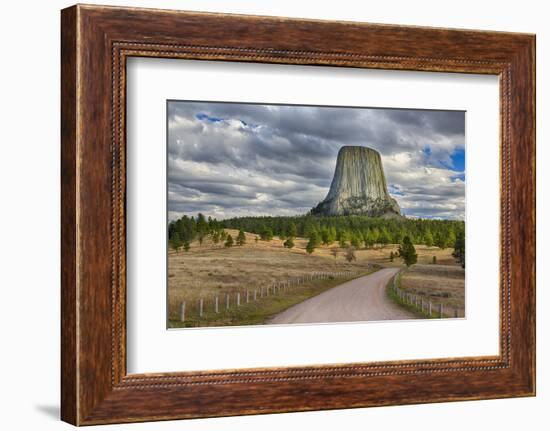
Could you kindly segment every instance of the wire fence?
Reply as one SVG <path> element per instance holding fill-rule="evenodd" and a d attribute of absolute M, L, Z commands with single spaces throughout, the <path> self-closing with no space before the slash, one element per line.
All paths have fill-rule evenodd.
<path fill-rule="evenodd" d="M 400 302 L 413 308 L 430 318 L 455 318 L 464 317 L 464 311 L 458 308 L 446 305 L 441 302 L 435 301 L 432 297 L 421 295 L 417 293 L 413 293 L 399 287 L 398 284 L 398 280 L 402 274 L 401 271 L 393 277 L 391 288 Z"/>
<path fill-rule="evenodd" d="M 205 318 L 234 310 L 245 305 L 254 303 L 259 304 L 264 301 L 275 296 L 282 296 L 296 293 L 300 288 L 313 281 L 320 280 L 329 280 L 343 278 L 352 278 L 357 276 L 365 271 L 332 271 L 330 272 L 314 272 L 290 278 L 255 288 L 239 289 L 222 294 L 205 295 L 193 300 L 185 300 L 179 303 L 179 320 L 183 322 Z"/>

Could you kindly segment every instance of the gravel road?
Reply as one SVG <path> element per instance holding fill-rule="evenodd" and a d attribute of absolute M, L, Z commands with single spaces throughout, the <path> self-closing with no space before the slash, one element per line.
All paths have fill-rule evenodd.
<path fill-rule="evenodd" d="M 386 292 L 386 286 L 389 279 L 398 272 L 398 268 L 384 268 L 369 275 L 343 283 L 318 295 L 293 306 L 269 320 L 268 324 L 316 323 L 335 322 L 369 321 L 415 319 L 415 316 L 397 305 L 388 298 Z"/>

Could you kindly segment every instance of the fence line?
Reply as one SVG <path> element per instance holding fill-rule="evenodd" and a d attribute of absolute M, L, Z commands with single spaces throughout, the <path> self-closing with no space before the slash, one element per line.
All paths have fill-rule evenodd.
<path fill-rule="evenodd" d="M 325 280 L 339 278 L 348 278 L 355 277 L 363 272 L 357 271 L 353 271 L 321 272 L 318 271 L 310 273 L 267 284 L 253 289 L 240 289 L 236 291 L 225 293 L 225 312 L 237 308 L 250 303 L 256 303 L 272 296 L 281 296 L 291 292 L 305 283 L 317 280 Z M 219 301 L 220 303 L 220 295 L 207 295 L 199 297 L 196 303 L 196 308 L 194 313 L 189 308 L 189 301 L 181 301 L 179 311 L 179 318 L 182 323 L 189 319 L 193 315 L 201 319 L 211 311 L 217 314 L 220 312 Z"/>
<path fill-rule="evenodd" d="M 410 293 L 399 287 L 397 282 L 399 275 L 403 273 L 401 271 L 393 277 L 391 288 L 398 298 L 404 303 L 415 308 L 423 313 L 426 313 L 429 317 L 437 317 L 441 318 L 450 317 L 459 318 L 458 307 L 446 307 L 441 303 L 435 303 L 428 297 L 422 295 Z M 434 311 L 437 310 L 434 316 Z"/>

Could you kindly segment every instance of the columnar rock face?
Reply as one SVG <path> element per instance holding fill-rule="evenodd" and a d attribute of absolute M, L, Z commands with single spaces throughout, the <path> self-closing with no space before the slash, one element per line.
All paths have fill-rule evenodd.
<path fill-rule="evenodd" d="M 395 199 L 390 196 L 388 192 L 380 155 L 377 151 L 370 148 L 358 146 L 343 146 L 338 153 L 336 168 L 329 192 L 325 199 L 312 210 L 312 214 L 323 215 L 367 215 L 373 217 L 401 217 L 400 208 Z"/>

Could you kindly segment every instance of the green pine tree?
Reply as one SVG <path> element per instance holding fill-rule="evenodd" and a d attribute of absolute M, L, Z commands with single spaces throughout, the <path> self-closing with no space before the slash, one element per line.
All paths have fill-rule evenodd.
<path fill-rule="evenodd" d="M 220 232 L 218 231 L 214 231 L 212 234 L 212 240 L 214 244 L 218 244 L 220 241 Z"/>
<path fill-rule="evenodd" d="M 331 226 L 328 230 L 328 240 L 327 244 L 329 245 L 333 244 L 336 240 L 337 236 L 337 233 L 335 227 Z"/>
<path fill-rule="evenodd" d="M 379 237 L 379 243 L 380 243 L 384 245 L 390 244 L 392 239 L 388 231 L 385 227 L 383 227 L 380 232 Z"/>
<path fill-rule="evenodd" d="M 237 239 L 236 241 L 237 245 L 241 246 L 245 244 L 246 242 L 246 237 L 244 231 L 241 229 L 238 234 Z"/>
<path fill-rule="evenodd" d="M 340 233 L 338 241 L 339 241 L 339 246 L 342 248 L 344 248 L 348 246 L 348 241 L 350 240 L 350 236 L 348 232 L 344 230 L 340 232 Z"/>
<path fill-rule="evenodd" d="M 371 238 L 373 246 L 377 246 L 375 245 L 379 243 L 380 236 L 380 232 L 378 228 L 375 228 L 371 230 Z"/>
<path fill-rule="evenodd" d="M 264 241 L 271 241 L 273 237 L 273 231 L 271 228 L 265 227 L 260 234 L 260 238 Z"/>
<path fill-rule="evenodd" d="M 434 243 L 434 239 L 432 234 L 430 230 L 427 230 L 424 235 L 424 244 L 428 247 L 432 247 Z"/>
<path fill-rule="evenodd" d="M 398 251 L 398 255 L 402 258 L 407 267 L 411 266 L 417 262 L 417 254 L 414 246 L 409 236 L 405 236 L 402 243 L 399 247 Z"/>
<path fill-rule="evenodd" d="M 233 239 L 231 235 L 229 234 L 228 234 L 224 245 L 225 245 L 226 248 L 229 248 L 233 246 Z"/>
<path fill-rule="evenodd" d="M 324 245 L 329 245 L 329 229 L 327 228 L 322 228 L 320 234 L 321 240 Z"/>
<path fill-rule="evenodd" d="M 292 237 L 289 237 L 283 244 L 285 248 L 292 249 L 294 246 L 295 245 Z"/>
<path fill-rule="evenodd" d="M 434 242 L 434 245 L 440 248 L 440 249 L 444 249 L 445 248 L 447 243 L 447 239 L 445 233 L 441 231 L 439 231 L 436 235 Z"/>
<path fill-rule="evenodd" d="M 308 254 L 312 254 L 316 247 L 318 247 L 320 242 L 319 236 L 315 230 L 311 230 L 311 231 L 308 243 L 306 246 L 306 250 Z"/>
<path fill-rule="evenodd" d="M 287 236 L 290 237 L 295 238 L 298 234 L 296 224 L 293 222 L 291 222 L 288 227 L 288 229 Z"/>
<path fill-rule="evenodd" d="M 453 256 L 454 256 L 458 263 L 460 263 L 463 268 L 465 268 L 465 261 L 466 257 L 465 252 L 465 236 L 463 231 L 460 231 L 457 235 L 455 240 Z"/>
<path fill-rule="evenodd" d="M 171 248 L 175 250 L 177 254 L 179 252 L 179 248 L 182 246 L 182 242 L 180 238 L 180 236 L 178 232 L 174 232 L 172 235 L 172 238 L 170 238 L 169 244 Z"/>
<path fill-rule="evenodd" d="M 314 233 L 312 232 L 317 232 L 318 230 L 314 221 L 310 218 L 306 218 L 306 219 L 303 230 L 304 236 L 308 238 Z"/>
<path fill-rule="evenodd" d="M 355 248 L 360 248 L 362 240 L 361 242 L 361 239 L 360 234 L 358 232 L 354 232 L 351 234 L 350 241 L 351 245 Z"/>
<path fill-rule="evenodd" d="M 365 246 L 365 248 L 372 248 L 374 244 L 373 237 L 371 230 L 370 229 L 366 231 L 365 231 L 363 235 L 364 242 Z"/>
<path fill-rule="evenodd" d="M 196 227 L 197 235 L 199 242 L 200 245 L 202 246 L 204 238 L 205 238 L 208 233 L 209 229 L 208 223 L 204 215 L 200 213 L 199 213 L 197 218 Z"/>
<path fill-rule="evenodd" d="M 395 230 L 393 234 L 393 243 L 396 244 L 400 244 L 402 241 L 405 235 L 405 232 L 403 228 L 402 228 Z"/>
<path fill-rule="evenodd" d="M 446 243 L 446 247 L 454 247 L 456 242 L 456 237 L 455 232 L 451 230 L 451 231 L 448 232 L 447 237 Z"/>

